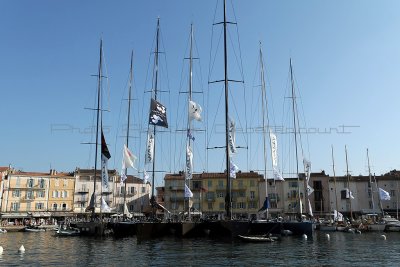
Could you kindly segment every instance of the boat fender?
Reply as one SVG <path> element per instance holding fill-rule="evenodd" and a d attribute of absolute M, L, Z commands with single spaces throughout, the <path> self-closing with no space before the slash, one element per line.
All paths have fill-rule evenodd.
<path fill-rule="evenodd" d="M 21 245 L 18 251 L 22 253 L 26 252 L 25 251 L 25 249 L 23 245 Z"/>
<path fill-rule="evenodd" d="M 385 235 L 381 235 L 381 238 L 384 240 L 386 240 L 386 236 Z"/>
<path fill-rule="evenodd" d="M 307 238 L 308 238 L 306 234 L 303 234 L 302 237 L 305 241 Z"/>
<path fill-rule="evenodd" d="M 0 246 L 0 254 L 4 253 L 3 252 L 3 248 L 4 247 Z"/>
<path fill-rule="evenodd" d="M 327 240 L 330 240 L 330 236 L 331 235 L 327 234 L 326 235 Z"/>

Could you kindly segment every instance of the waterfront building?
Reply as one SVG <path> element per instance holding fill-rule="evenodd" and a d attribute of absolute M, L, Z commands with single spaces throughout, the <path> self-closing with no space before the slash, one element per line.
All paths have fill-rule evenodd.
<path fill-rule="evenodd" d="M 165 208 L 173 214 L 177 216 L 187 211 L 188 207 L 193 211 L 201 211 L 204 216 L 221 218 L 225 212 L 226 180 L 226 173 L 205 173 L 193 174 L 190 184 L 190 189 L 193 195 L 189 204 L 188 199 L 183 196 L 185 192 L 184 187 L 185 176 L 183 172 L 175 174 L 168 174 L 165 176 L 164 199 Z M 236 175 L 236 179 L 231 179 L 232 215 L 237 218 L 255 218 L 265 198 L 265 189 L 264 192 L 264 199 L 260 194 L 260 184 L 263 180 L 263 176 L 256 172 L 239 172 Z"/>
<path fill-rule="evenodd" d="M 91 213 L 86 211 L 86 209 L 89 205 L 91 197 L 95 189 L 96 193 L 94 197 L 96 205 L 95 212 L 100 214 L 100 202 L 102 197 L 109 207 L 116 210 L 114 196 L 116 182 L 119 178 L 116 170 L 108 170 L 109 184 L 109 190 L 103 190 L 102 186 L 101 177 L 101 170 L 96 170 L 96 187 L 94 187 L 94 182 L 95 176 L 94 169 L 84 169 L 76 168 L 74 173 L 75 179 L 74 209 L 73 209 L 76 216 L 82 217 L 90 216 Z"/>
<path fill-rule="evenodd" d="M 144 209 L 149 206 L 149 201 L 150 197 L 151 187 L 150 183 L 143 183 L 143 180 L 135 176 L 131 175 L 127 175 L 127 179 L 125 180 L 126 186 L 126 205 L 129 212 L 135 217 L 143 215 Z M 120 178 L 117 178 L 115 186 L 116 190 L 114 195 L 115 201 L 116 212 L 123 213 L 124 209 L 124 199 L 125 185 L 120 185 Z"/>
<path fill-rule="evenodd" d="M 17 171 L 12 169 L 8 173 L 2 183 L 2 187 L 3 195 L 1 201 L 1 210 L 2 220 L 6 219 L 14 221 L 18 219 L 20 223 L 23 219 L 31 221 L 41 222 L 50 218 L 53 215 L 50 213 L 51 209 L 49 206 L 50 182 L 54 180 L 74 178 L 71 173 L 58 173 L 52 170 L 48 173 L 32 172 L 27 172 Z M 63 192 L 63 195 L 59 195 L 56 202 L 54 198 L 52 203 L 62 203 L 66 209 L 71 209 L 72 202 Z M 73 195 L 71 191 L 69 195 Z"/>
<path fill-rule="evenodd" d="M 51 212 L 52 218 L 60 219 L 73 216 L 74 203 L 75 183 L 75 177 L 73 173 L 59 173 L 55 170 L 51 170 L 51 175 L 49 179 L 49 188 L 48 201 L 46 204 L 46 210 Z"/>

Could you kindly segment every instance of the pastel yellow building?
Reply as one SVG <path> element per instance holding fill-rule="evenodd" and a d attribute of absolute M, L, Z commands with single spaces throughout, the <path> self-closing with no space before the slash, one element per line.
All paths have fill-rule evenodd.
<path fill-rule="evenodd" d="M 199 174 L 193 174 L 193 178 L 190 181 L 190 189 L 193 194 L 190 205 L 194 211 L 199 209 L 204 215 L 211 216 L 223 216 L 225 209 L 226 185 L 226 173 L 201 173 Z M 237 218 L 242 217 L 249 218 L 256 215 L 262 204 L 262 199 L 260 196 L 260 189 L 259 185 L 264 177 L 256 172 L 238 172 L 235 179 L 231 179 L 232 216 Z M 173 214 L 178 214 L 188 207 L 187 200 L 184 196 L 184 172 L 176 174 L 167 174 L 165 177 L 164 203 L 167 209 Z"/>

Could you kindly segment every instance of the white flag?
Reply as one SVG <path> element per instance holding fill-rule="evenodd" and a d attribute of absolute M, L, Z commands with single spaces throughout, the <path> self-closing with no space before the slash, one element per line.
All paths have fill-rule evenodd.
<path fill-rule="evenodd" d="M 189 99 L 189 109 L 188 107 L 189 113 L 189 117 L 191 120 L 194 119 L 198 121 L 200 121 L 202 120 L 201 115 L 202 110 L 201 106 L 193 101 L 190 101 Z"/>
<path fill-rule="evenodd" d="M 145 184 L 148 182 L 149 178 L 149 176 L 145 169 L 144 168 L 143 173 L 144 177 L 143 182 Z"/>
<path fill-rule="evenodd" d="M 193 154 L 190 146 L 187 143 L 186 164 L 186 179 L 192 179 L 193 160 Z"/>
<path fill-rule="evenodd" d="M 278 166 L 277 151 L 277 138 L 275 134 L 271 131 L 270 132 L 270 137 L 271 153 L 272 163 L 274 167 L 276 167 Z"/>
<path fill-rule="evenodd" d="M 193 194 L 189 187 L 185 184 L 185 191 L 184 195 L 185 193 L 185 198 L 189 198 L 193 197 Z"/>
<path fill-rule="evenodd" d="M 355 199 L 353 195 L 352 191 L 350 191 L 347 187 L 346 189 L 346 198 L 348 198 Z"/>
<path fill-rule="evenodd" d="M 228 136 L 229 148 L 231 153 L 234 154 L 236 153 L 235 138 L 235 122 L 229 118 L 229 131 Z"/>
<path fill-rule="evenodd" d="M 311 186 L 307 184 L 307 191 L 309 197 L 314 191 L 314 190 Z"/>
<path fill-rule="evenodd" d="M 236 179 L 236 174 L 239 170 L 239 169 L 232 161 L 231 159 L 230 164 L 230 177 Z"/>
<path fill-rule="evenodd" d="M 284 181 L 284 177 L 283 179 L 282 175 L 279 170 L 277 170 L 274 166 L 273 173 L 274 180 Z"/>
<path fill-rule="evenodd" d="M 149 132 L 148 134 L 147 143 L 146 153 L 145 162 L 147 164 L 152 162 L 153 161 L 154 151 L 154 137 L 153 133 Z"/>
<path fill-rule="evenodd" d="M 122 169 L 130 168 L 128 167 L 136 169 L 134 166 L 137 158 L 136 156 L 132 154 L 132 153 L 128 148 L 125 144 L 124 147 L 123 156 Z"/>
<path fill-rule="evenodd" d="M 379 188 L 379 195 L 381 200 L 390 200 L 391 198 L 389 193 L 381 188 Z"/>
<path fill-rule="evenodd" d="M 336 210 L 334 210 L 334 220 L 337 221 L 343 221 L 343 215 L 339 212 Z"/>
<path fill-rule="evenodd" d="M 302 214 L 303 212 L 303 207 L 302 200 L 303 199 L 299 198 L 299 213 Z"/>

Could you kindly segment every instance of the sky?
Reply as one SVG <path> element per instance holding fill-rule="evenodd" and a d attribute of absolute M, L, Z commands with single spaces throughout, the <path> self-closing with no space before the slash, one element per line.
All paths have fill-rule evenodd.
<path fill-rule="evenodd" d="M 209 85 L 208 80 L 223 79 L 220 55 L 221 45 L 219 39 L 222 27 L 213 24 L 221 21 L 221 1 L 214 0 L 198 1 L 191 0 L 105 1 L 56 1 L 2 0 L 0 4 L 0 73 L 2 134 L 0 140 L 0 166 L 10 165 L 25 171 L 47 171 L 51 168 L 61 171 L 73 171 L 76 167 L 85 168 L 94 166 L 94 147 L 80 143 L 93 141 L 94 113 L 84 108 L 93 108 L 96 100 L 96 75 L 99 59 L 99 42 L 103 38 L 106 75 L 103 107 L 109 111 L 104 114 L 105 135 L 112 155 L 109 167 L 120 169 L 123 141 L 123 126 L 126 121 L 127 84 L 129 75 L 130 54 L 133 49 L 135 98 L 132 109 L 134 124 L 144 125 L 138 132 L 132 131 L 131 150 L 141 158 L 144 154 L 145 132 L 150 94 L 152 62 L 157 18 L 160 18 L 164 83 L 159 88 L 168 91 L 162 99 L 169 110 L 169 132 L 160 134 L 166 140 L 159 150 L 164 156 L 159 159 L 162 171 L 176 171 L 183 168 L 184 152 L 177 152 L 177 147 L 182 146 L 182 141 L 176 141 L 176 130 L 182 125 L 178 109 L 185 106 L 179 91 L 186 90 L 184 76 L 190 27 L 192 22 L 195 30 L 198 75 L 196 80 L 204 94 L 194 96 L 203 107 L 204 121 L 194 123 L 197 128 L 204 129 L 214 124 L 212 112 L 217 112 L 221 93 L 221 85 Z M 288 0 L 283 1 L 261 0 L 245 1 L 228 1 L 228 20 L 238 24 L 229 26 L 229 64 L 230 78 L 244 81 L 243 85 L 232 85 L 232 89 L 239 88 L 231 100 L 232 114 L 243 126 L 244 99 L 258 99 L 251 93 L 257 83 L 259 45 L 261 41 L 267 79 L 267 89 L 270 99 L 270 123 L 277 127 L 280 168 L 285 169 L 291 143 L 286 141 L 289 120 L 284 109 L 289 107 L 289 60 L 292 59 L 301 118 L 303 146 L 315 172 L 323 170 L 332 175 L 331 147 L 334 148 L 336 175 L 344 175 L 346 170 L 345 149 L 347 145 L 349 170 L 352 175 L 368 174 L 367 147 L 369 151 L 372 173 L 382 174 L 394 169 L 400 169 L 399 144 L 398 102 L 400 98 L 400 34 L 399 1 L 345 0 L 331 1 L 309 0 L 304 1 Z M 195 171 L 220 171 L 224 169 L 223 156 L 200 156 L 195 156 Z M 244 170 L 260 168 L 261 157 L 247 151 L 247 157 L 236 155 L 237 165 Z M 206 135 L 199 132 L 196 147 L 196 153 L 205 154 Z M 254 121 L 251 102 L 245 120 Z M 249 98 L 239 97 L 246 90 Z M 138 169 L 144 169 L 141 159 Z M 260 144 L 253 140 L 252 145 Z"/>

